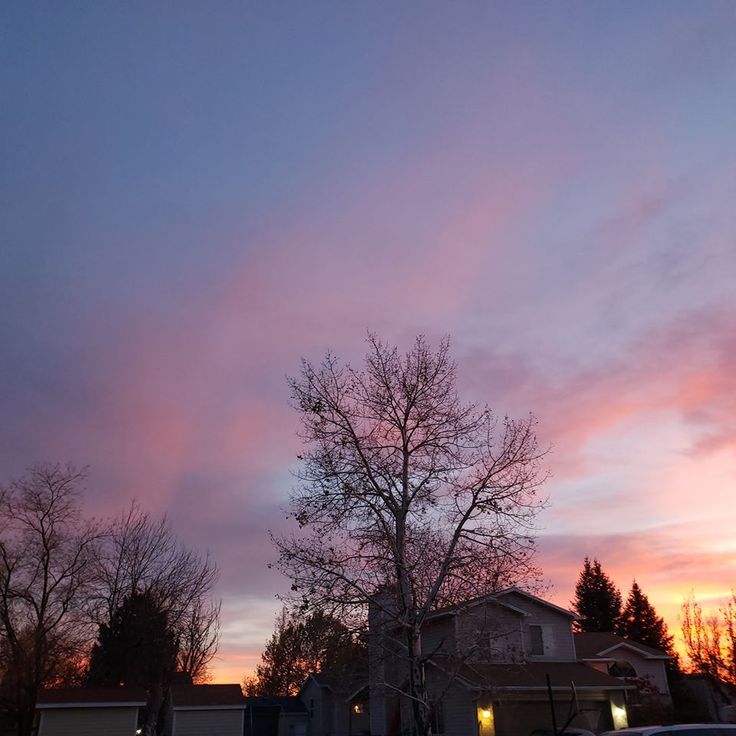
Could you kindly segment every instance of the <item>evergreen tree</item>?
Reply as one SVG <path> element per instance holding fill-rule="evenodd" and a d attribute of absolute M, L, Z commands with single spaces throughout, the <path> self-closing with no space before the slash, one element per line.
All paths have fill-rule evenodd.
<path fill-rule="evenodd" d="M 97 641 L 92 648 L 87 678 L 88 686 L 135 686 L 144 688 L 148 695 L 143 721 L 143 733 L 148 736 L 163 732 L 164 704 L 165 694 L 176 672 L 178 645 L 177 634 L 171 626 L 168 612 L 151 591 L 133 593 L 125 598 L 113 614 L 110 623 L 100 625 Z"/>
<path fill-rule="evenodd" d="M 663 651 L 673 656 L 673 638 L 669 633 L 663 618 L 658 616 L 654 608 L 636 581 L 634 580 L 622 613 L 617 633 L 626 638 Z"/>
<path fill-rule="evenodd" d="M 163 686 L 169 682 L 176 668 L 177 645 L 176 636 L 168 624 L 168 617 L 151 592 L 133 594 L 126 598 L 115 612 L 110 623 L 100 625 L 98 639 L 92 649 L 87 680 L 89 685 L 100 686 L 137 686 L 149 689 L 155 685 Z"/>
<path fill-rule="evenodd" d="M 621 609 L 622 603 L 621 594 L 607 574 L 602 571 L 600 562 L 596 559 L 591 560 L 585 556 L 584 565 L 577 582 L 575 590 L 575 599 L 572 603 L 574 609 L 582 619 L 577 624 L 578 629 L 583 632 L 612 632 L 618 630 L 621 617 Z"/>

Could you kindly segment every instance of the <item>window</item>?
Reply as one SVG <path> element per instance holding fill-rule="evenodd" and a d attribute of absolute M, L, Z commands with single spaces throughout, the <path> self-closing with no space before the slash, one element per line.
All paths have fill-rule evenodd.
<path fill-rule="evenodd" d="M 530 637 L 530 646 L 529 655 L 544 655 L 544 643 L 543 630 L 541 625 L 529 625 Z"/>
<path fill-rule="evenodd" d="M 630 662 L 623 660 L 618 660 L 608 666 L 608 671 L 611 676 L 619 678 L 633 678 L 637 677 L 636 670 Z"/>

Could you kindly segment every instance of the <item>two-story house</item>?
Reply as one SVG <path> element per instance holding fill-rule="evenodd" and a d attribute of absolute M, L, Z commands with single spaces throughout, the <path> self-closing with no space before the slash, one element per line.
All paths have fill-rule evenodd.
<path fill-rule="evenodd" d="M 535 730 L 548 731 L 565 726 L 599 731 L 626 726 L 625 692 L 633 686 L 579 660 L 572 628 L 575 614 L 513 586 L 458 606 L 435 611 L 428 618 L 422 630 L 422 652 L 426 661 L 425 676 L 432 713 L 432 733 L 447 736 L 531 736 Z M 411 733 L 411 702 L 402 692 L 406 687 L 406 665 L 400 640 L 383 603 L 369 611 L 369 672 L 362 682 L 331 682 L 325 675 L 306 682 L 303 693 L 314 716 L 309 736 L 398 736 Z"/>

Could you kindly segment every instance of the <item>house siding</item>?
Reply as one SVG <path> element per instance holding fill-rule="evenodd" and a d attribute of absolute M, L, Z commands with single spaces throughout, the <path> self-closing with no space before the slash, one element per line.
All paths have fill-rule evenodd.
<path fill-rule="evenodd" d="M 300 713 L 282 713 L 279 719 L 279 736 L 307 736 L 308 732 L 308 715 Z"/>
<path fill-rule="evenodd" d="M 454 617 L 450 616 L 444 616 L 444 617 L 427 622 L 422 629 L 422 653 L 426 655 L 438 652 L 442 652 L 451 653 L 455 651 L 455 632 Z"/>
<path fill-rule="evenodd" d="M 571 617 L 562 612 L 514 592 L 511 592 L 503 596 L 502 600 L 516 607 L 523 609 L 528 615 L 524 617 L 523 630 L 524 634 L 523 649 L 529 659 L 548 659 L 554 661 L 576 661 L 576 656 L 574 642 L 571 630 Z M 542 625 L 545 648 L 543 655 L 533 657 L 529 655 L 531 640 L 529 625 Z"/>
<path fill-rule="evenodd" d="M 490 603 L 468 609 L 456 617 L 458 649 L 461 655 L 480 661 L 513 662 L 523 658 L 523 641 L 522 636 L 523 616 L 503 606 Z"/>
<path fill-rule="evenodd" d="M 242 736 L 243 728 L 243 710 L 239 708 L 224 710 L 204 710 L 188 711 L 178 710 L 174 711 L 175 716 L 173 732 L 173 736 Z"/>
<path fill-rule="evenodd" d="M 469 701 L 467 691 L 457 686 L 453 686 L 447 691 L 442 700 L 444 715 L 445 736 L 465 736 L 477 734 L 476 713 L 475 703 Z"/>
<path fill-rule="evenodd" d="M 67 708 L 45 709 L 41 712 L 39 736 L 99 736 L 103 734 L 107 736 L 134 736 L 137 724 L 138 707 L 99 707 L 97 708 Z"/>

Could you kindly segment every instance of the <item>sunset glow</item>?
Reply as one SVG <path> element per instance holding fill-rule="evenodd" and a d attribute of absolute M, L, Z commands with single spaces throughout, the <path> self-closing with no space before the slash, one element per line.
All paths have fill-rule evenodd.
<path fill-rule="evenodd" d="M 284 513 L 300 448 L 285 377 L 297 373 L 301 356 L 319 360 L 328 348 L 345 360 L 360 361 L 367 329 L 404 348 L 421 332 L 434 342 L 449 333 L 464 398 L 488 403 L 500 416 L 535 414 L 548 454 L 547 507 L 539 518 L 540 563 L 554 602 L 568 607 L 584 556 L 596 557 L 626 595 L 634 577 L 676 634 L 680 604 L 693 590 L 705 608 L 721 605 L 736 585 L 736 50 L 736 3 L 667 1 L 636 4 L 429 3 L 181 4 L 4 4 L 1 78 L 0 356 L 0 481 L 17 476 L 32 462 L 61 460 L 90 466 L 85 505 L 98 517 L 116 513 L 134 497 L 149 511 L 168 514 L 178 534 L 191 546 L 210 551 L 220 567 L 224 626 L 214 681 L 238 682 L 255 667 L 289 582 L 267 567 L 276 557 L 267 532 L 289 529 Z"/>

